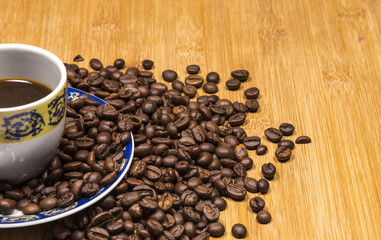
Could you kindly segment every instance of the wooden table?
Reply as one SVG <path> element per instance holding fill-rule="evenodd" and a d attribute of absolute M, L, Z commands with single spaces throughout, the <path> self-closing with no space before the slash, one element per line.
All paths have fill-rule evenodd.
<path fill-rule="evenodd" d="M 248 239 L 375 239 L 381 236 L 381 178 L 379 174 L 381 166 L 381 95 L 381 2 L 377 0 L 329 0 L 319 1 L 293 0 L 287 1 L 263 0 L 149 1 L 98 1 L 94 0 L 30 1 L 2 0 L 0 4 L 0 43 L 14 42 L 35 45 L 53 52 L 65 62 L 71 62 L 75 55 L 80 54 L 88 61 L 93 57 L 99 58 L 106 64 L 111 64 L 115 58 L 123 57 L 129 66 L 140 66 L 141 61 L 148 58 L 155 61 L 154 75 L 162 82 L 161 72 L 168 68 L 177 70 L 182 80 L 186 77 L 185 69 L 188 64 L 198 63 L 204 76 L 210 71 L 218 71 L 224 80 L 219 84 L 219 96 L 244 102 L 243 90 L 256 85 L 261 91 L 259 112 L 250 115 L 246 125 L 248 134 L 260 136 L 269 149 L 269 153 L 259 157 L 254 152 L 250 153 L 255 162 L 255 168 L 249 171 L 249 176 L 261 178 L 260 168 L 264 162 L 274 162 L 278 171 L 277 177 L 271 183 L 271 191 L 263 197 L 274 219 L 267 225 L 261 225 L 256 222 L 254 213 L 249 209 L 248 200 L 258 194 L 249 194 L 244 202 L 229 201 L 227 210 L 222 213 L 221 222 L 226 224 L 226 232 L 222 239 L 232 239 L 231 228 L 235 223 L 244 223 L 248 229 Z M 263 131 L 270 126 L 278 127 L 283 121 L 293 123 L 296 128 L 295 134 L 286 138 L 295 140 L 297 136 L 305 134 L 311 136 L 313 142 L 308 145 L 298 145 L 293 152 L 292 160 L 283 164 L 275 160 L 274 153 L 276 146 L 264 139 Z M 39 239 L 43 231 L 52 225 L 45 225 L 18 229 L 0 230 L 0 239 Z M 250 80 L 242 85 L 240 90 L 235 92 L 227 91 L 224 83 L 232 70 L 244 68 L 250 71 Z"/>

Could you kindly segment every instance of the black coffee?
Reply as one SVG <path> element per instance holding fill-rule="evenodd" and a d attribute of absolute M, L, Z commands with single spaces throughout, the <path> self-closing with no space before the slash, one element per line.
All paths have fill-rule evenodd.
<path fill-rule="evenodd" d="M 0 80 L 0 108 L 6 108 L 19 106 L 31 103 L 40 99 L 48 95 L 52 90 L 46 86 L 34 80 L 29 79 L 15 78 L 4 78 Z"/>

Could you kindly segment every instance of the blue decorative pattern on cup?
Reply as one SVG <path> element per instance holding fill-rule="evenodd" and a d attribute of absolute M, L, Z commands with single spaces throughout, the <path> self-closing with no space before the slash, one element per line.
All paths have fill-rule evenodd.
<path fill-rule="evenodd" d="M 49 125 L 56 125 L 60 122 L 63 117 L 65 113 L 66 108 L 65 107 L 67 93 L 66 90 L 66 88 L 61 96 L 58 96 L 54 99 L 48 104 L 49 120 Z"/>
<path fill-rule="evenodd" d="M 45 123 L 42 116 L 34 110 L 33 111 L 20 113 L 14 115 L 10 117 L 4 118 L 4 123 L 3 127 L 7 128 L 6 129 L 5 134 L 5 139 L 12 140 L 20 140 L 20 138 L 25 137 L 30 135 L 35 136 L 40 133 L 44 129 Z"/>

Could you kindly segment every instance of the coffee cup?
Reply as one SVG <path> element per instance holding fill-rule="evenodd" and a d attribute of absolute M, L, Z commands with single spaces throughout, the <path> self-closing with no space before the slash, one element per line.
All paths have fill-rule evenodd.
<path fill-rule="evenodd" d="M 0 181 L 15 184 L 21 183 L 35 177 L 43 171 L 54 157 L 57 150 L 63 133 L 66 113 L 67 90 L 66 83 L 66 72 L 64 64 L 59 58 L 49 51 L 33 46 L 21 44 L 0 44 L 0 84 L 5 84 L 2 81 L 13 79 L 22 79 L 19 81 L 33 80 L 35 84 L 43 86 L 50 90 L 47 95 L 28 103 L 10 107 L 0 107 Z M 12 84 L 9 93 L 10 99 L 18 99 L 17 94 L 23 97 L 32 91 L 11 95 L 16 88 Z M 37 95 L 31 94 L 32 97 Z"/>

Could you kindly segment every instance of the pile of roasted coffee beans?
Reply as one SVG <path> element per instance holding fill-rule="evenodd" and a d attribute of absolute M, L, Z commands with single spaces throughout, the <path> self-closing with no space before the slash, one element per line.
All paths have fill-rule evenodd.
<path fill-rule="evenodd" d="M 110 185 L 115 179 L 119 171 L 119 164 L 124 158 L 123 148 L 131 141 L 131 135 L 125 119 L 122 119 L 117 110 L 106 104 L 102 105 L 98 102 L 89 98 L 89 94 L 85 94 L 75 100 L 68 102 L 67 107 L 67 116 L 63 134 L 57 154 L 47 168 L 40 176 L 20 185 L 16 185 L 0 182 L 0 214 L 10 215 L 16 208 L 26 214 L 34 214 L 56 208 L 64 208 L 70 206 L 77 200 L 94 196 L 100 188 Z"/>
<path fill-rule="evenodd" d="M 125 68 L 125 60 L 116 58 L 114 64 L 104 67 L 99 59 L 90 59 L 91 71 L 73 64 L 66 64 L 68 79 L 68 85 L 90 93 L 107 101 L 113 108 L 92 106 L 86 96 L 74 102 L 69 103 L 67 126 L 60 154 L 51 165 L 59 161 L 63 165 L 75 162 L 79 165 L 87 164 L 91 168 L 90 156 L 102 156 L 95 170 L 102 178 L 94 176 L 100 185 L 120 159 L 118 144 L 127 143 L 130 138 L 129 131 L 134 134 L 135 148 L 133 162 L 127 175 L 112 192 L 96 204 L 81 212 L 58 221 L 52 228 L 43 235 L 43 239 L 160 239 L 203 240 L 224 235 L 225 227 L 218 221 L 220 214 L 228 205 L 223 196 L 238 201 L 243 201 L 248 192 L 266 194 L 269 190 L 269 180 L 273 179 L 276 173 L 276 167 L 271 163 L 264 164 L 261 169 L 264 178 L 257 180 L 247 176 L 247 171 L 253 167 L 253 160 L 249 156 L 247 149 L 256 151 L 258 155 L 266 154 L 267 148 L 258 136 L 247 136 L 246 131 L 240 127 L 245 121 L 249 112 L 257 112 L 259 105 L 258 100 L 259 90 L 255 87 L 244 90 L 244 94 L 247 100 L 243 103 L 220 98 L 216 95 L 203 95 L 192 101 L 200 87 L 207 93 L 212 94 L 218 92 L 219 73 L 211 72 L 207 74 L 205 84 L 198 65 L 190 65 L 185 69 L 188 74 L 183 83 L 175 71 L 166 69 L 162 74 L 163 81 L 171 83 L 172 89 L 154 79 L 151 70 L 155 62 L 144 59 L 141 70 L 135 67 Z M 282 124 L 279 129 L 270 128 L 265 131 L 266 138 L 279 144 L 275 155 L 281 163 L 290 159 L 294 143 L 289 140 L 281 140 L 283 135 L 291 135 L 295 128 L 290 124 Z M 260 224 L 268 224 L 271 220 L 270 212 L 264 210 L 265 201 L 260 197 L 253 197 L 248 203 Z M 249 76 L 249 72 L 245 70 L 236 70 L 231 73 L 232 79 L 225 82 L 228 90 L 237 90 Z M 64 190 L 73 194 L 72 185 L 76 180 L 64 179 L 54 188 L 56 192 Z M 246 227 L 241 224 L 235 224 L 230 233 L 237 238 L 244 238 L 247 233 Z M 85 149 L 70 147 L 78 138 L 90 140 L 94 145 Z M 107 142 L 113 162 L 109 163 L 103 154 L 106 150 L 100 147 Z M 71 134 L 85 129 L 84 135 L 71 138 L 66 134 Z M 297 139 L 296 143 L 307 143 L 311 141 L 308 137 L 303 136 Z M 0 212 L 5 213 L 4 208 L 8 203 L 0 203 Z M 84 107 L 90 107 L 96 112 L 82 111 Z M 45 174 L 49 176 L 53 169 L 50 165 Z M 83 61 L 82 56 L 76 56 L 73 61 Z M 99 125 L 90 125 L 99 117 Z M 42 180 L 34 180 L 36 187 Z M 88 141 L 80 141 L 83 146 Z M 0 190 L 4 190 L 3 183 Z"/>

